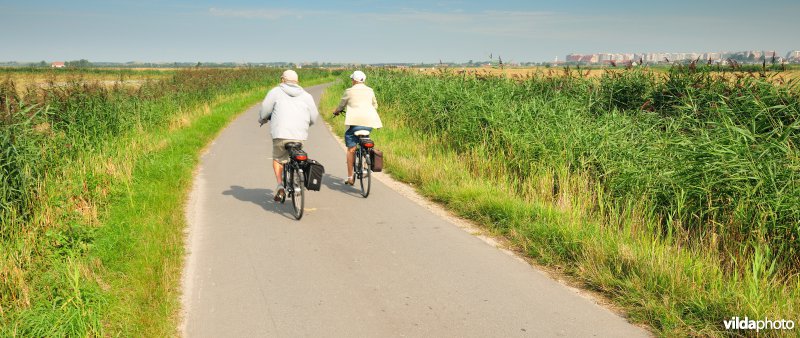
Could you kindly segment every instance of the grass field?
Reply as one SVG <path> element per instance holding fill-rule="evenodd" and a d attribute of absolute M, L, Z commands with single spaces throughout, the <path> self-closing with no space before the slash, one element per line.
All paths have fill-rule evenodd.
<path fill-rule="evenodd" d="M 403 69 L 398 71 L 434 75 L 440 75 L 444 73 L 477 77 L 502 76 L 519 80 L 534 77 L 569 77 L 598 78 L 610 73 L 619 74 L 632 71 L 622 66 L 615 67 L 603 66 L 581 66 L 551 67 L 540 66 L 526 67 L 495 67 L 452 67 L 418 68 Z M 778 82 L 794 79 L 800 79 L 800 66 L 788 65 L 784 71 L 764 71 L 764 76 Z M 739 76 L 761 76 L 757 67 L 750 67 L 752 71 L 746 72 L 720 72 L 719 74 L 732 78 Z M 671 69 L 667 66 L 660 65 L 656 66 L 636 67 L 640 71 L 651 72 L 662 75 Z"/>
<path fill-rule="evenodd" d="M 675 69 L 658 71 L 617 71 L 588 76 L 567 73 L 501 77 L 448 71 L 427 75 L 414 71 L 369 71 L 369 84 L 377 90 L 385 128 L 372 134 L 387 157 L 387 171 L 397 178 L 415 184 L 422 193 L 511 240 L 516 249 L 543 264 L 558 268 L 584 287 L 597 291 L 628 312 L 633 322 L 649 324 L 660 336 L 713 336 L 741 334 L 723 331 L 722 320 L 734 317 L 800 319 L 800 155 L 797 148 L 800 132 L 800 100 L 796 82 L 775 83 L 774 79 L 745 73 L 720 74 Z M 197 69 L 165 72 L 89 70 L 53 73 L 48 70 L 0 70 L 0 83 L 0 331 L 0 336 L 175 336 L 184 223 L 182 205 L 200 149 L 237 113 L 259 100 L 277 79 L 280 70 L 248 69 Z M 345 87 L 341 84 L 328 90 L 320 109 L 328 116 Z M 330 79 L 328 71 L 303 70 L 304 86 Z M 136 81 L 137 85 L 115 85 L 103 81 Z M 40 85 L 42 79 L 59 85 Z"/>
<path fill-rule="evenodd" d="M 138 87 L 108 86 L 95 82 L 71 82 L 64 86 L 20 92 L 9 81 L 0 86 L 0 181 L 0 336 L 173 336 L 177 334 L 179 282 L 183 255 L 184 202 L 200 150 L 236 115 L 261 99 L 268 88 L 276 83 L 281 69 L 244 70 L 196 69 L 175 72 L 160 80 L 146 82 Z M 330 72 L 309 70 L 300 73 L 305 85 L 325 81 Z M 88 71 L 85 77 L 91 77 L 97 71 Z"/>
<path fill-rule="evenodd" d="M 397 178 L 414 184 L 421 192 L 464 217 L 477 221 L 498 235 L 508 237 L 518 250 L 539 262 L 564 272 L 586 288 L 598 291 L 629 314 L 632 321 L 649 325 L 662 336 L 733 336 L 749 334 L 744 331 L 724 331 L 722 320 L 732 317 L 800 319 L 800 227 L 800 158 L 797 147 L 800 136 L 800 99 L 795 82 L 782 85 L 746 74 L 723 81 L 713 72 L 672 69 L 659 74 L 638 71 L 605 74 L 595 78 L 568 76 L 534 76 L 523 79 L 469 75 L 447 72 L 436 75 L 391 71 L 371 71 L 368 82 L 377 92 L 385 128 L 372 134 L 385 153 L 387 171 Z M 345 86 L 330 87 L 321 109 L 328 115 Z M 760 335 L 781 335 L 774 330 Z"/>
<path fill-rule="evenodd" d="M 13 82 L 17 91 L 22 94 L 27 91 L 33 91 L 57 87 L 64 87 L 70 84 L 98 84 L 108 87 L 112 87 L 116 85 L 137 88 L 146 82 L 165 79 L 173 76 L 176 70 L 168 69 L 159 70 L 155 69 L 145 70 L 123 69 L 58 69 L 36 68 L 0 68 L 0 82 Z"/>

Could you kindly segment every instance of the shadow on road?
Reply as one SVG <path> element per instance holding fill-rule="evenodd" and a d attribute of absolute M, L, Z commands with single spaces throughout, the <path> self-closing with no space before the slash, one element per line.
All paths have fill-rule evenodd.
<path fill-rule="evenodd" d="M 358 185 L 358 181 L 356 181 L 355 186 L 349 186 L 344 184 L 345 179 L 340 177 L 328 174 L 324 174 L 323 183 L 324 186 L 331 190 L 342 192 L 348 195 L 356 197 L 363 198 L 360 193 Z"/>
<path fill-rule="evenodd" d="M 258 188 L 250 189 L 237 185 L 233 185 L 230 189 L 222 192 L 223 195 L 229 195 L 241 201 L 250 202 L 262 207 L 263 210 L 269 211 L 283 216 L 290 219 L 294 220 L 294 217 L 291 212 L 291 202 L 289 199 L 285 205 L 278 202 L 273 201 L 274 191 L 275 190 Z"/>

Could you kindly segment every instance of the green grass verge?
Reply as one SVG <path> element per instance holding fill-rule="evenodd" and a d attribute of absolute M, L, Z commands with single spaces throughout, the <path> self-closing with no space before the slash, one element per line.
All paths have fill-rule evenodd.
<path fill-rule="evenodd" d="M 192 173 L 198 162 L 198 154 L 231 119 L 263 97 L 263 89 L 224 100 L 211 108 L 210 113 L 199 118 L 188 127 L 177 132 L 164 132 L 153 137 L 163 141 L 163 150 L 150 154 L 138 161 L 129 194 L 122 194 L 110 205 L 109 218 L 99 232 L 96 242 L 94 255 L 100 259 L 104 268 L 103 278 L 110 286 L 109 304 L 105 313 L 110 332 L 124 332 L 136 336 L 156 337 L 175 335 L 176 316 L 179 308 L 180 282 L 184 252 L 183 244 L 185 223 L 183 204 L 192 181 Z"/>
<path fill-rule="evenodd" d="M 43 195 L 45 209 L 35 214 L 35 223 L 71 208 L 66 231 L 47 231 L 48 247 L 57 248 L 57 252 L 28 252 L 31 248 L 42 247 L 29 242 L 40 238 L 21 238 L 16 241 L 21 250 L 6 249 L 0 257 L 0 277 L 6 282 L 33 272 L 36 283 L 24 283 L 38 289 L 2 290 L 3 296 L 15 299 L 31 299 L 27 308 L 19 309 L 0 307 L 1 322 L 0 336 L 115 336 L 158 337 L 178 335 L 180 282 L 184 253 L 184 231 L 186 224 L 183 208 L 202 149 L 236 116 L 262 99 L 269 87 L 260 88 L 218 98 L 212 102 L 172 119 L 168 124 L 149 133 L 135 133 L 101 144 L 73 163 L 64 166 L 65 171 L 58 181 L 46 181 Z M 22 271 L 11 263 L 15 260 L 27 261 L 30 266 L 51 266 L 51 271 Z M 327 82 L 331 78 L 319 78 L 302 83 L 306 86 Z M 47 264 L 35 264 L 39 259 L 52 260 Z M 62 196 L 79 196 L 64 201 Z"/>
<path fill-rule="evenodd" d="M 121 196 L 111 205 L 110 216 L 97 241 L 97 257 L 101 259 L 105 267 L 113 297 L 107 313 L 111 328 L 110 332 L 123 332 L 138 336 L 160 337 L 174 335 L 178 318 L 181 273 L 183 265 L 185 216 L 183 207 L 193 178 L 192 174 L 199 161 L 199 153 L 234 117 L 262 99 L 266 88 L 228 98 L 212 107 L 209 114 L 201 116 L 188 127 L 177 132 L 167 132 L 154 137 L 165 142 L 164 149 L 148 156 L 140 161 L 136 168 L 130 194 Z M 327 81 L 326 78 L 303 84 L 307 86 Z"/>
<path fill-rule="evenodd" d="M 727 336 L 756 335 L 755 331 L 724 331 L 723 320 L 733 317 L 800 319 L 800 289 L 796 278 L 789 281 L 763 274 L 769 270 L 767 254 L 757 253 L 750 270 L 741 275 L 724 270 L 717 253 L 697 247 L 679 245 L 648 230 L 653 226 L 645 221 L 649 215 L 637 215 L 637 206 L 633 205 L 617 210 L 604 210 L 599 214 L 587 208 L 603 197 L 587 177 L 556 169 L 521 182 L 494 162 L 492 150 L 478 146 L 458 152 L 447 146 L 449 142 L 434 132 L 423 132 L 406 124 L 409 117 L 420 112 L 409 112 L 409 104 L 379 101 L 384 128 L 372 133 L 378 147 L 385 152 L 385 171 L 395 178 L 414 185 L 420 193 L 442 204 L 460 216 L 476 221 L 495 235 L 508 238 L 516 250 L 544 265 L 558 269 L 584 288 L 600 292 L 614 304 L 628 313 L 631 322 L 647 324 L 659 336 Z M 337 134 L 343 134 L 343 120 L 333 118 L 330 112 L 336 105 L 345 87 L 344 82 L 327 88 L 320 109 Z M 761 337 L 799 332 L 761 331 Z M 386 90 L 385 96 L 402 96 L 387 86 L 376 91 Z M 559 182 L 559 193 L 550 198 L 553 187 L 553 182 Z"/>

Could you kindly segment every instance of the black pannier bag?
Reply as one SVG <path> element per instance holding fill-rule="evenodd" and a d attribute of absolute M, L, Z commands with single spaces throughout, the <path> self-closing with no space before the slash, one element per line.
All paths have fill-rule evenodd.
<path fill-rule="evenodd" d="M 373 172 L 381 172 L 383 168 L 383 152 L 377 149 L 373 148 L 372 148 L 370 152 L 371 160 L 371 168 Z"/>
<path fill-rule="evenodd" d="M 318 162 L 314 160 L 309 159 L 306 163 L 306 167 L 304 169 L 305 183 L 306 189 L 314 191 L 319 191 L 321 187 L 324 173 L 324 166 Z"/>

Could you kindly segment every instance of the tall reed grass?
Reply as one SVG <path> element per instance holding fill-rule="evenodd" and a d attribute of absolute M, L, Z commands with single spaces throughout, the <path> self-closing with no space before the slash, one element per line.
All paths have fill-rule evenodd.
<path fill-rule="evenodd" d="M 800 96 L 796 82 L 781 86 L 756 77 L 743 76 L 721 79 L 714 73 L 674 70 L 664 75 L 639 71 L 610 73 L 595 80 L 572 77 L 533 77 L 521 82 L 498 77 L 474 78 L 447 74 L 434 77 L 386 72 L 374 77 L 372 82 L 385 102 L 402 106 L 408 112 L 401 116 L 408 125 L 434 135 L 441 135 L 445 145 L 463 153 L 477 146 L 486 147 L 505 172 L 522 181 L 562 167 L 573 173 L 586 173 L 601 190 L 602 198 L 594 208 L 622 207 L 634 202 L 647 208 L 658 233 L 685 244 L 712 241 L 731 263 L 746 260 L 759 245 L 767 245 L 779 271 L 788 276 L 797 272 L 800 265 L 800 166 L 797 147 L 800 137 Z"/>
<path fill-rule="evenodd" d="M 608 72 L 598 78 L 587 78 L 574 71 L 565 71 L 563 76 L 531 76 L 513 79 L 442 72 L 435 76 L 393 71 L 371 71 L 369 83 L 376 91 L 388 131 L 374 135 L 388 147 L 390 172 L 418 184 L 424 192 L 454 208 L 458 213 L 485 223 L 514 239 L 522 248 L 542 262 L 561 266 L 589 286 L 604 292 L 629 311 L 635 320 L 646 322 L 663 335 L 722 335 L 722 318 L 736 314 L 796 317 L 800 264 L 800 158 L 797 147 L 800 137 L 800 96 L 797 82 L 763 78 L 757 73 L 720 73 L 699 67 L 693 69 L 677 67 L 663 73 L 638 70 Z M 416 139 L 424 140 L 424 145 L 408 146 Z"/>
<path fill-rule="evenodd" d="M 239 109 L 253 103 L 278 81 L 281 69 L 192 69 L 169 73 L 165 79 L 147 81 L 136 87 L 88 81 L 78 72 L 73 80 L 56 86 L 18 88 L 10 78 L 0 82 L 0 336 L 102 336 L 107 335 L 174 334 L 176 286 L 182 252 L 180 232 L 183 213 L 179 207 L 142 213 L 129 211 L 154 202 L 133 200 L 134 196 L 160 196 L 167 205 L 179 206 L 183 195 L 178 191 L 157 191 L 182 185 L 170 181 L 187 182 L 186 163 L 191 164 L 201 144 L 191 143 L 165 153 L 176 142 L 197 137 L 209 138 Z M 218 102 L 225 103 L 225 115 L 188 133 L 181 133 L 196 120 L 215 112 Z M 158 170 L 160 179 L 149 188 L 140 186 L 150 177 L 137 178 L 133 172 L 141 170 Z M 304 70 L 301 74 L 303 81 L 329 77 L 329 71 Z M 109 204 L 115 200 L 118 214 L 109 215 Z M 163 169 L 149 162 L 157 158 L 163 159 Z M 150 299 L 157 294 L 169 299 Z M 19 70 L 24 75 L 32 71 Z"/>

